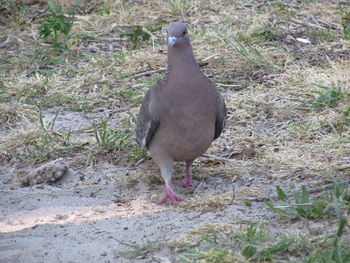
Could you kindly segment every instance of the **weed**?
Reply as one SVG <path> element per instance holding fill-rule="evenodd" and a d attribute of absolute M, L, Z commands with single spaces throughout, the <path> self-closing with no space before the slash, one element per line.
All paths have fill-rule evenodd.
<path fill-rule="evenodd" d="M 128 157 L 129 159 L 137 161 L 148 157 L 148 153 L 147 149 L 142 148 L 142 149 L 139 148 L 135 145 L 132 150 L 129 154 Z"/>
<path fill-rule="evenodd" d="M 222 32 L 224 41 L 225 41 L 228 46 L 232 48 L 239 54 L 247 61 L 249 62 L 252 67 L 259 67 L 272 69 L 276 69 L 278 67 L 273 63 L 271 62 L 262 54 L 255 48 L 248 44 L 244 44 L 237 40 L 237 36 L 233 36 L 232 34 L 229 34 Z"/>
<path fill-rule="evenodd" d="M 136 49 L 140 47 L 141 47 L 142 43 L 145 42 L 150 41 L 148 40 L 152 39 L 156 41 L 155 35 L 154 37 L 154 32 L 158 31 L 161 29 L 162 25 L 166 24 L 167 22 L 163 20 L 160 20 L 152 26 L 150 27 L 145 27 L 137 25 L 128 27 L 120 32 L 120 36 L 123 37 L 127 37 L 131 40 L 133 47 L 131 48 Z"/>
<path fill-rule="evenodd" d="M 292 17 L 296 15 L 296 12 L 293 10 L 292 10 L 290 6 L 282 1 L 277 1 L 272 4 L 272 5 L 278 12 L 279 15 L 285 17 Z"/>
<path fill-rule="evenodd" d="M 11 100 L 11 97 L 9 93 L 8 95 L 7 87 L 5 86 L 5 82 L 0 77 L 0 103 L 2 103 L 7 102 Z"/>
<path fill-rule="evenodd" d="M 309 193 L 305 186 L 302 186 L 301 191 L 292 191 L 293 198 L 292 202 L 287 201 L 287 196 L 280 186 L 276 186 L 276 190 L 280 203 L 278 206 L 274 206 L 271 202 L 266 202 L 267 206 L 273 211 L 285 217 L 293 219 L 302 218 L 306 218 L 310 219 L 315 218 L 323 218 L 326 208 L 326 203 L 322 200 L 315 200 L 311 198 Z"/>
<path fill-rule="evenodd" d="M 343 13 L 342 11 L 342 24 L 341 22 L 343 29 L 343 37 L 345 40 L 349 40 L 350 38 L 350 11 L 348 12 L 344 11 Z"/>
<path fill-rule="evenodd" d="M 276 27 L 266 26 L 266 25 L 256 29 L 251 35 L 251 38 L 255 40 L 259 43 L 264 43 L 270 41 L 274 38 L 277 33 L 277 31 Z"/>
<path fill-rule="evenodd" d="M 340 101 L 341 101 L 345 98 L 350 98 L 350 93 L 348 92 L 344 92 L 340 86 L 339 85 L 333 86 L 326 86 L 315 84 L 317 87 L 321 89 L 321 91 L 314 91 L 315 94 L 319 94 L 315 97 L 317 98 L 306 100 L 305 103 L 311 105 L 312 107 L 319 108 L 328 106 L 329 107 L 334 107 L 338 105 Z"/>
<path fill-rule="evenodd" d="M 49 46 L 44 48 L 38 47 L 33 50 L 35 51 L 30 52 L 25 55 L 25 61 L 28 65 L 30 69 L 27 75 L 30 76 L 36 73 L 47 75 L 51 75 L 59 70 L 59 66 L 65 64 L 65 57 L 61 54 L 62 48 Z"/>
<path fill-rule="evenodd" d="M 122 90 L 118 92 L 117 91 L 117 95 L 123 98 L 123 99 L 133 103 L 139 104 L 141 103 L 143 98 L 143 94 L 140 94 L 138 91 L 129 89 L 124 89 L 126 90 Z"/>
<path fill-rule="evenodd" d="M 20 134 L 8 140 L 6 150 L 7 154 L 12 157 L 16 158 L 25 162 L 29 160 L 39 162 L 55 158 L 76 150 L 83 149 L 85 147 L 74 143 L 70 140 L 71 132 L 58 132 L 54 131 L 55 122 L 60 112 L 58 111 L 52 120 L 47 123 L 40 111 L 39 116 L 40 130 L 28 131 L 28 134 Z"/>
<path fill-rule="evenodd" d="M 113 55 L 113 61 L 114 65 L 119 66 L 123 65 L 124 61 L 125 63 L 125 59 L 126 55 L 124 51 L 123 53 L 123 50 L 114 54 Z"/>
<path fill-rule="evenodd" d="M 111 13 L 110 9 L 109 7 L 105 5 L 102 5 L 97 8 L 99 9 L 97 9 L 99 14 L 102 15 L 110 15 Z"/>
<path fill-rule="evenodd" d="M 308 33 L 309 35 L 318 39 L 321 41 L 332 41 L 336 39 L 337 37 L 336 33 L 334 31 L 330 30 L 315 30 L 313 31 L 309 31 Z"/>
<path fill-rule="evenodd" d="M 248 45 L 244 45 L 234 40 L 232 40 L 231 44 L 238 53 L 254 66 L 259 67 L 265 67 L 273 69 L 277 69 L 277 66 L 271 62 L 256 49 Z"/>
<path fill-rule="evenodd" d="M 148 242 L 141 245 L 136 244 L 132 244 L 117 240 L 119 242 L 129 247 L 130 248 L 129 250 L 124 252 L 118 253 L 118 256 L 123 256 L 129 258 L 140 258 L 144 257 L 157 250 L 161 247 L 160 246 L 158 243 L 148 241 Z"/>
<path fill-rule="evenodd" d="M 119 33 L 121 37 L 129 37 L 133 45 L 133 49 L 139 48 L 141 45 L 141 43 L 150 40 L 152 36 L 153 38 L 153 33 L 155 30 L 156 29 L 148 28 L 136 25 L 128 28 Z"/>
<path fill-rule="evenodd" d="M 74 36 L 80 39 L 93 40 L 98 40 L 99 38 L 99 36 L 91 32 L 81 32 L 74 35 Z"/>
<path fill-rule="evenodd" d="M 344 121 L 348 124 L 350 124 L 350 107 L 348 107 L 343 113 Z"/>
<path fill-rule="evenodd" d="M 46 40 L 51 40 L 54 46 L 58 48 L 62 47 L 61 42 L 65 43 L 69 36 L 74 19 L 75 13 L 71 11 L 67 14 L 64 13 L 60 5 L 52 1 L 48 1 L 48 10 L 51 14 L 45 19 L 43 24 L 41 24 L 39 31 L 39 35 Z"/>
<path fill-rule="evenodd" d="M 295 238 L 284 235 L 274 235 L 271 233 L 266 231 L 261 224 L 256 225 L 250 224 L 247 229 L 237 234 L 234 233 L 225 229 L 208 229 L 200 235 L 199 244 L 203 247 L 208 248 L 203 250 L 197 249 L 190 249 L 186 253 L 179 255 L 179 260 L 182 262 L 246 262 L 262 262 L 271 261 L 272 259 L 279 258 L 289 252 L 290 246 L 293 242 L 297 243 Z"/>
<path fill-rule="evenodd" d="M 119 149 L 126 147 L 130 143 L 129 138 L 131 137 L 132 133 L 128 130 L 115 130 L 107 127 L 107 122 L 103 121 L 99 124 L 99 125 L 97 129 L 95 129 L 95 137 L 99 147 L 105 150 L 110 151 L 116 148 Z"/>

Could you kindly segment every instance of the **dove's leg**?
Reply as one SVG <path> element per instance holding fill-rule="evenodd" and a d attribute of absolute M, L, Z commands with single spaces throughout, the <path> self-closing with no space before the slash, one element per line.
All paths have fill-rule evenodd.
<path fill-rule="evenodd" d="M 182 183 L 182 186 L 186 188 L 187 187 L 191 187 L 192 185 L 192 173 L 191 166 L 193 162 L 194 161 L 186 161 L 186 167 L 184 173 L 184 179 Z"/>
<path fill-rule="evenodd" d="M 178 202 L 183 200 L 182 198 L 176 195 L 173 189 L 172 182 L 172 174 L 173 170 L 172 163 L 170 166 L 162 167 L 160 168 L 161 172 L 161 174 L 165 182 L 166 190 L 165 195 L 156 203 L 161 204 L 165 202 L 169 199 L 172 203 L 176 204 Z"/>

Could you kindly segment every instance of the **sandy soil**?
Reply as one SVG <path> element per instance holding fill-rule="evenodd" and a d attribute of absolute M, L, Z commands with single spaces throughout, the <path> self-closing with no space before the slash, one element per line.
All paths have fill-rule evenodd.
<path fill-rule="evenodd" d="M 228 223 L 234 220 L 240 221 L 245 220 L 256 221 L 258 215 L 264 207 L 259 203 L 253 203 L 251 207 L 240 205 L 231 205 L 221 211 L 203 213 L 194 211 L 187 211 L 171 206 L 160 206 L 153 203 L 148 197 L 152 192 L 148 189 L 139 190 L 143 186 L 138 186 L 129 193 L 124 192 L 122 186 L 108 179 L 108 174 L 124 176 L 125 171 L 117 167 L 105 165 L 98 170 L 84 171 L 87 176 L 98 181 L 96 184 L 84 185 L 77 183 L 82 173 L 72 170 L 60 181 L 51 185 L 40 185 L 23 188 L 17 183 L 8 183 L 7 180 L 11 181 L 11 171 L 3 171 L 1 175 L 1 210 L 0 227 L 2 234 L 0 243 L 1 253 L 0 262 L 135 262 L 119 255 L 129 247 L 122 243 L 141 244 L 151 241 L 166 241 L 183 235 L 189 230 L 200 224 L 220 222 Z M 160 262 L 174 261 L 169 251 L 160 251 L 158 256 Z M 147 259 L 140 259 L 139 262 L 154 262 L 155 258 Z M 218 177 L 216 181 L 217 186 L 222 185 Z M 178 186 L 180 180 L 175 180 Z M 210 181 L 216 183 L 212 177 Z"/>
<path fill-rule="evenodd" d="M 163 191 L 163 185 L 160 181 L 152 184 L 146 183 L 143 177 L 133 186 L 125 186 L 124 180 L 137 174 L 152 173 L 158 176 L 157 168 L 150 159 L 136 167 L 119 167 L 106 162 L 90 168 L 76 168 L 68 167 L 68 171 L 58 181 L 24 187 L 16 180 L 17 176 L 12 166 L 3 167 L 0 176 L 0 230 L 1 234 L 0 245 L 0 262 L 175 262 L 176 252 L 165 249 L 161 249 L 151 256 L 138 259 L 129 259 L 122 253 L 128 250 L 132 244 L 146 244 L 150 242 L 165 242 L 184 236 L 194 227 L 208 223 L 257 222 L 268 219 L 271 215 L 261 201 L 253 202 L 250 207 L 236 200 L 257 196 L 264 197 L 273 193 L 272 177 L 263 174 L 257 169 L 252 169 L 249 175 L 234 180 L 229 176 L 220 175 L 220 170 L 224 170 L 226 174 L 230 174 L 230 162 L 238 163 L 238 160 L 231 160 L 224 165 L 214 167 L 203 167 L 200 159 L 195 163 L 194 174 L 204 173 L 211 176 L 194 180 L 194 187 L 190 189 L 180 188 L 182 166 L 178 164 L 174 183 L 177 191 L 187 199 L 191 199 L 194 193 L 209 196 L 235 192 L 235 201 L 230 205 L 211 211 L 189 211 L 181 206 L 166 205 L 160 206 L 154 202 Z M 80 128 L 90 123 L 78 114 L 62 113 L 55 124 L 55 130 Z M 57 159 L 58 164 L 66 163 L 64 159 Z M 45 117 L 53 117 L 50 110 Z M 78 120 L 79 126 L 72 126 Z M 252 184 L 254 173 L 256 178 Z"/>

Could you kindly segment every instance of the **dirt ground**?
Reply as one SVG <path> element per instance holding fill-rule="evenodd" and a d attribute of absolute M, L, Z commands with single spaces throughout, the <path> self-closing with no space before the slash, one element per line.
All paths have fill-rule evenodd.
<path fill-rule="evenodd" d="M 248 258 L 215 260 L 211 259 L 186 261 L 179 256 L 191 249 L 206 249 L 192 239 L 205 228 L 230 226 L 238 232 L 250 225 L 264 224 L 267 230 L 277 235 L 306 236 L 310 239 L 337 233 L 338 221 L 334 216 L 288 219 L 269 209 L 265 201 L 277 202 L 276 186 L 281 186 L 288 196 L 305 186 L 315 198 L 326 190 L 334 175 L 347 183 L 350 172 L 350 42 L 346 39 L 343 25 L 347 20 L 338 12 L 350 8 L 345 1 L 183 1 L 80 1 L 81 8 L 77 11 L 69 39 L 65 43 L 69 48 L 58 53 L 52 48 L 52 40 L 40 38 L 37 31 L 47 16 L 47 1 L 18 1 L 18 6 L 7 0 L 0 2 L 0 88 L 0 262 L 250 262 Z M 174 189 L 186 200 L 177 205 L 156 203 L 164 188 L 159 172 L 148 154 L 137 149 L 133 133 L 136 115 L 144 92 L 157 80 L 161 78 L 166 64 L 166 50 L 161 29 L 167 22 L 182 20 L 188 25 L 195 54 L 203 71 L 216 83 L 225 98 L 229 117 L 223 134 L 204 155 L 194 162 L 194 186 L 188 189 L 181 188 L 183 164 L 175 164 Z M 349 248 L 349 228 L 344 229 L 344 247 Z M 297 253 L 286 260 L 310 255 Z M 273 256 L 264 262 L 281 262 Z M 65 9 L 68 1 L 59 1 Z M 310 251 L 320 249 L 314 244 Z"/>

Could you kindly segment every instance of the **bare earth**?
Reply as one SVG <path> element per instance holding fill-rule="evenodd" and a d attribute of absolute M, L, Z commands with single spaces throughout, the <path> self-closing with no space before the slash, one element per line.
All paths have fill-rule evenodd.
<path fill-rule="evenodd" d="M 83 7 L 78 11 L 63 50 L 56 50 L 50 41 L 38 36 L 40 26 L 48 17 L 46 1 L 18 1 L 24 5 L 14 5 L 12 0 L 0 1 L 0 263 L 114 262 L 215 262 L 181 260 L 180 255 L 189 248 L 203 248 L 202 243 L 192 237 L 207 232 L 202 229 L 220 227 L 219 237 L 224 236 L 227 225 L 234 234 L 247 229 L 249 225 L 264 224 L 268 232 L 304 237 L 307 251 L 296 248 L 290 255 L 300 258 L 325 246 L 314 240 L 327 240 L 327 249 L 335 249 L 328 236 L 334 237 L 339 225 L 330 200 L 329 209 L 318 217 L 297 217 L 292 220 L 268 209 L 265 200 L 276 202 L 276 186 L 281 186 L 290 200 L 292 191 L 305 186 L 315 198 L 323 194 L 334 176 L 349 182 L 350 168 L 350 44 L 343 25 L 350 18 L 343 18 L 339 10 L 350 10 L 346 1 L 298 0 L 287 1 L 186 1 L 178 0 L 156 1 L 78 1 Z M 177 205 L 168 204 L 160 206 L 155 203 L 165 190 L 158 169 L 147 154 L 136 148 L 133 131 L 141 99 L 147 89 L 162 76 L 166 62 L 166 48 L 163 42 L 162 21 L 184 21 L 188 26 L 196 58 L 205 73 L 216 83 L 224 97 L 228 110 L 228 121 L 222 136 L 213 143 L 207 153 L 194 162 L 194 186 L 187 189 L 181 187 L 183 164 L 175 164 L 174 190 L 186 200 Z M 350 254 L 349 227 L 345 227 L 341 242 Z M 247 262 L 241 250 L 233 251 L 231 247 L 225 252 Z M 344 218 L 349 221 L 349 200 L 343 199 Z M 71 2 L 67 0 L 59 0 L 65 9 Z M 271 258 L 261 262 L 278 262 Z"/>

